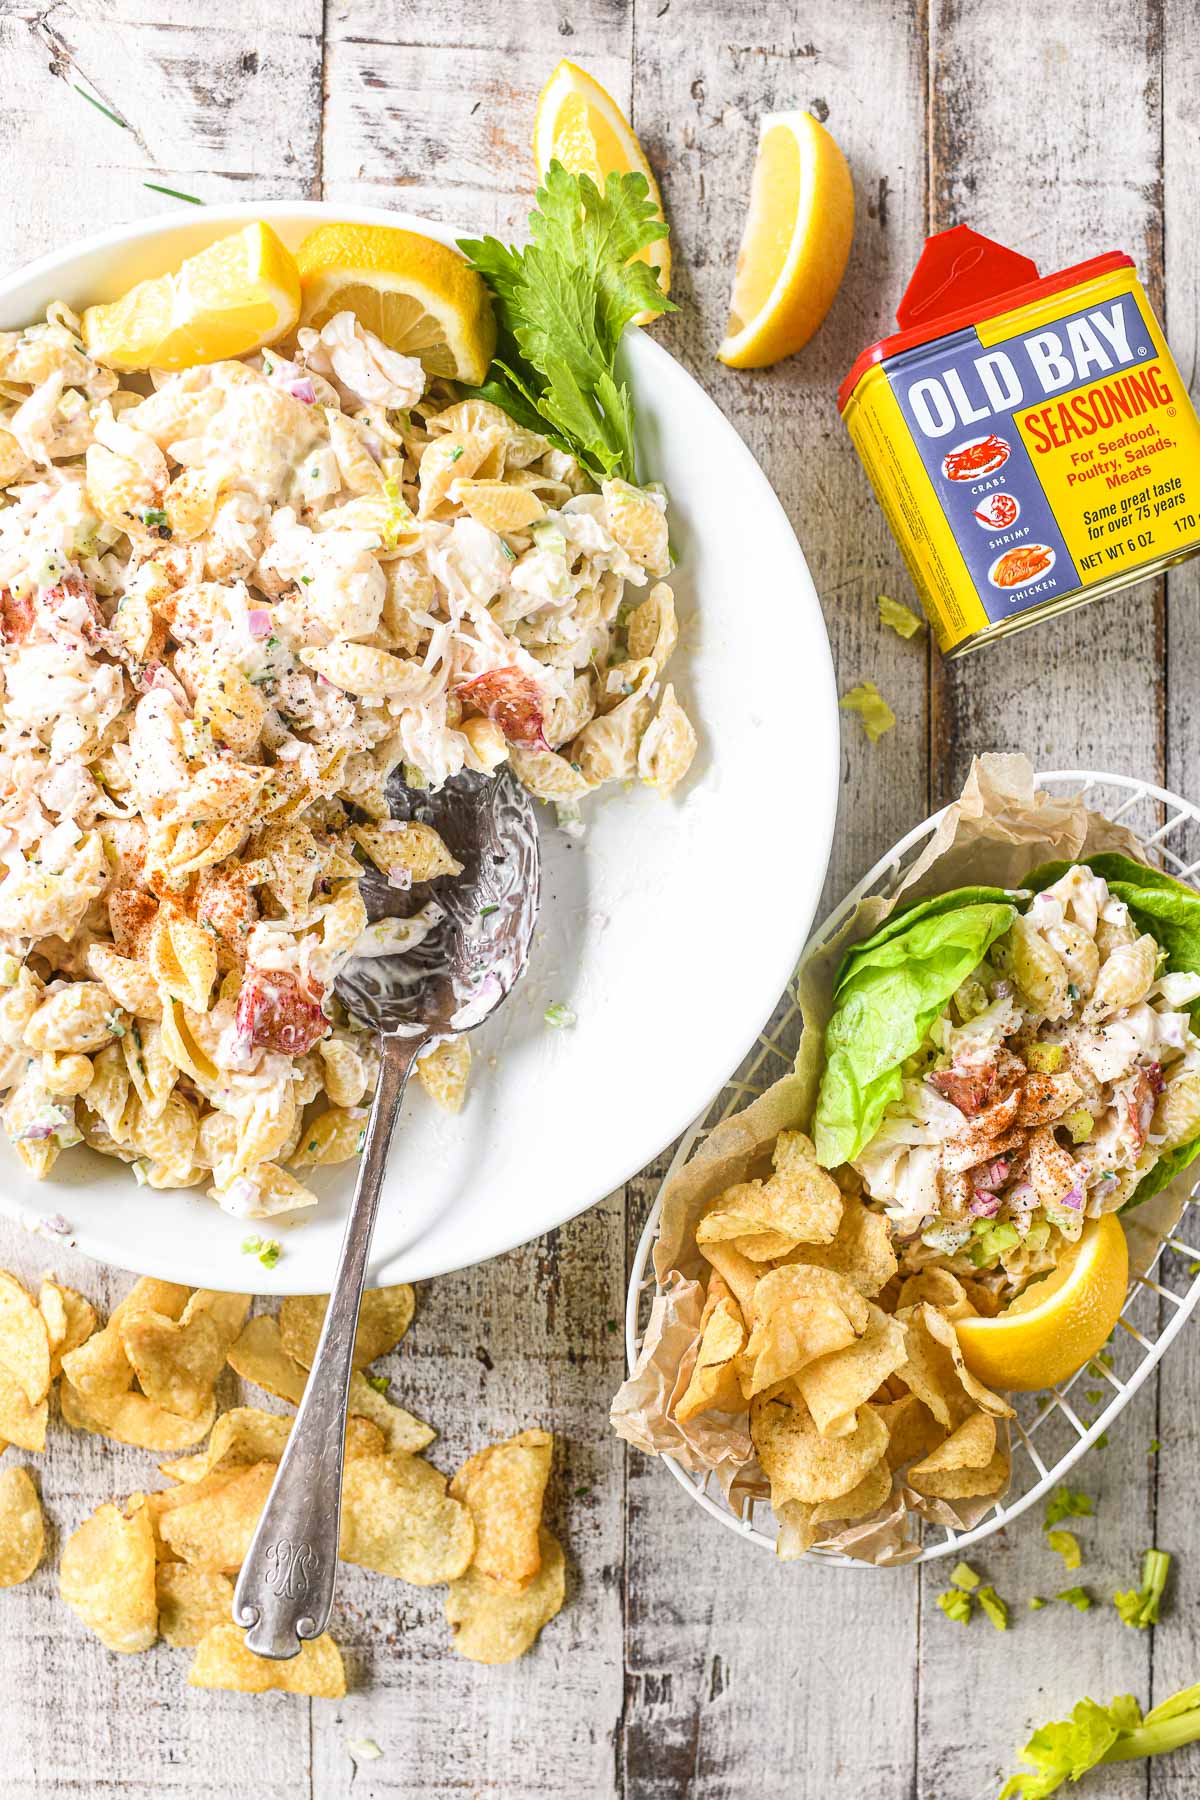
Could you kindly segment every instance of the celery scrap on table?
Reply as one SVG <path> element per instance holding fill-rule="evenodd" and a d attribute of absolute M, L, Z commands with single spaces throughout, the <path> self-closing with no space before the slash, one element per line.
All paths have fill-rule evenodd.
<path fill-rule="evenodd" d="M 842 709 L 856 713 L 860 718 L 869 741 L 875 743 L 885 733 L 894 727 L 896 720 L 893 710 L 880 693 L 875 683 L 868 680 L 857 685 L 841 698 L 839 704 Z"/>
<path fill-rule="evenodd" d="M 876 598 L 881 623 L 901 637 L 907 640 L 919 633 L 923 628 L 923 621 L 904 603 L 885 595 L 880 595 Z"/>
<path fill-rule="evenodd" d="M 657 270 L 632 257 L 669 234 L 641 173 L 609 174 L 602 192 L 588 177 L 571 174 L 559 162 L 552 162 L 530 218 L 531 243 L 522 250 L 489 238 L 460 241 L 459 247 L 492 291 L 498 331 L 497 348 L 488 380 L 474 392 L 579 459 L 594 476 L 637 482 L 632 398 L 614 369 L 623 329 L 642 313 L 676 311 L 659 286 Z"/>
<path fill-rule="evenodd" d="M 1049 1548 L 1061 1554 L 1066 1571 L 1072 1571 L 1080 1567 L 1082 1559 L 1080 1545 L 1074 1533 L 1066 1530 L 1055 1529 L 1047 1532 L 1046 1541 Z"/>
<path fill-rule="evenodd" d="M 1036 1730 L 1019 1754 L 1030 1768 L 1007 1779 L 998 1800 L 1047 1800 L 1067 1781 L 1077 1782 L 1094 1767 L 1170 1752 L 1200 1738 L 1200 1683 L 1186 1688 L 1144 1715 L 1133 1695 L 1117 1696 L 1107 1708 L 1087 1697 L 1076 1704 L 1070 1718 L 1050 1722 Z"/>
<path fill-rule="evenodd" d="M 1171 1562 L 1170 1554 L 1151 1547 L 1144 1553 L 1141 1589 L 1114 1592 L 1113 1602 L 1123 1623 L 1129 1628 L 1144 1629 L 1159 1621 L 1159 1608 Z"/>

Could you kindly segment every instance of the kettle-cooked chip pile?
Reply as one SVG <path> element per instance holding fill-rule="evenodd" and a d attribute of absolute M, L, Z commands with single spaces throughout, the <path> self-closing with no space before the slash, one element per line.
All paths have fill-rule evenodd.
<path fill-rule="evenodd" d="M 337 1698 L 347 1690 L 341 1653 L 328 1633 L 311 1641 L 292 1662 L 277 1665 L 253 1656 L 230 1617 L 234 1581 L 246 1556 L 290 1433 L 292 1416 L 241 1404 L 217 1416 L 217 1386 L 226 1367 L 276 1398 L 299 1404 L 327 1305 L 323 1295 L 286 1299 L 278 1316 L 248 1316 L 252 1298 L 139 1279 L 102 1326 L 84 1297 L 46 1277 L 36 1298 L 14 1277 L 0 1270 L 0 1436 L 26 1450 L 45 1448 L 50 1390 L 56 1380 L 64 1424 L 163 1455 L 158 1471 L 172 1483 L 102 1505 L 64 1539 L 59 1569 L 60 1595 L 108 1650 L 129 1655 L 158 1641 L 195 1650 L 191 1685 L 253 1693 L 276 1691 Z M 476 1451 L 451 1480 L 421 1455 L 437 1436 L 434 1428 L 393 1402 L 367 1366 L 396 1347 L 414 1317 L 414 1290 L 403 1285 L 367 1291 L 359 1321 L 347 1432 L 340 1555 L 344 1560 L 420 1587 L 448 1584 L 446 1609 L 458 1651 L 479 1663 L 505 1663 L 525 1653 L 564 1603 L 563 1552 L 541 1517 L 553 1454 L 552 1434 L 534 1427 Z M 27 1469 L 0 1468 L 0 1588 L 28 1580 L 44 1555 L 44 1526 L 39 1494 Z"/>
<path fill-rule="evenodd" d="M 1002 1422 L 1013 1409 L 970 1374 L 959 1349 L 954 1320 L 983 1312 L 988 1297 L 946 1270 L 930 1269 L 901 1282 L 887 1222 L 819 1165 L 810 1139 L 787 1129 L 775 1140 L 770 1171 L 728 1187 L 709 1202 L 696 1227 L 696 1242 L 711 1267 L 688 1379 L 673 1411 L 680 1425 L 708 1413 L 748 1416 L 749 1433 L 779 1521 L 778 1554 L 794 1558 L 847 1526 L 887 1518 L 899 1499 L 906 1506 L 980 1499 L 1000 1493 L 1009 1478 L 1009 1457 Z"/>

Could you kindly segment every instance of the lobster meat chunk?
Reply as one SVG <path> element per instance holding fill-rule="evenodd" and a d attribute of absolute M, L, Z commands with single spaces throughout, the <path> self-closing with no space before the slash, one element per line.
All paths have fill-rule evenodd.
<path fill-rule="evenodd" d="M 485 672 L 458 685 L 456 691 L 459 698 L 495 723 L 508 741 L 524 748 L 551 749 L 544 735 L 544 717 L 541 694 L 535 681 L 513 665 Z"/>
<path fill-rule="evenodd" d="M 235 1019 L 238 1035 L 250 1046 L 294 1057 L 307 1053 L 329 1030 L 329 1022 L 321 1008 L 321 994 L 303 986 L 296 976 L 287 971 L 252 968 L 247 970 L 238 998 Z"/>

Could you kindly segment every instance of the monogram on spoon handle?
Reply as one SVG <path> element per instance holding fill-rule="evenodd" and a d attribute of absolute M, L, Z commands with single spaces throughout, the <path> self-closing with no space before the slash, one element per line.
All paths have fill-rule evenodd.
<path fill-rule="evenodd" d="M 283 1660 L 299 1654 L 302 1640 L 318 1636 L 328 1624 L 334 1593 L 339 1539 L 345 1428 L 354 1343 L 371 1241 L 391 1136 L 412 1068 L 428 1041 L 428 1034 L 382 1038 L 380 1078 L 369 1124 L 359 1177 L 342 1244 L 334 1284 L 308 1382 L 263 1513 L 235 1589 L 233 1621 L 247 1629 L 246 1644 L 256 1655 Z"/>

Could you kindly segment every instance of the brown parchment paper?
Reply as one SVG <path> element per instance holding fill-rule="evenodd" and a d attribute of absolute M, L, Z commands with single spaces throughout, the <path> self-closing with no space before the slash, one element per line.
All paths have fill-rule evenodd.
<path fill-rule="evenodd" d="M 761 1163 L 782 1128 L 810 1129 L 820 1079 L 822 1047 L 837 969 L 847 947 L 870 935 L 900 901 L 922 898 L 968 884 L 1014 887 L 1039 863 L 1115 850 L 1154 862 L 1133 833 L 1086 808 L 1078 796 L 1055 796 L 1035 788 L 1033 767 L 1025 756 L 991 754 L 975 759 L 963 790 L 892 897 L 862 901 L 833 940 L 805 955 L 797 985 L 804 1027 L 794 1069 L 741 1112 L 717 1125 L 666 1185 L 653 1261 L 659 1287 L 637 1364 L 611 1404 L 611 1422 L 618 1435 L 647 1454 L 668 1453 L 691 1473 L 715 1472 L 729 1503 L 740 1513 L 747 1501 L 770 1493 L 755 1457 L 746 1414 L 700 1414 L 683 1425 L 674 1418 L 673 1406 L 688 1386 L 697 1348 L 708 1265 L 695 1243 L 695 1228 L 706 1204 Z M 881 1567 L 912 1560 L 920 1547 L 906 1535 L 907 1515 L 916 1511 L 932 1521 L 970 1530 L 1001 1496 L 954 1504 L 924 1498 L 899 1483 L 888 1505 L 871 1519 L 855 1522 L 820 1543 Z M 1143 1273 L 1178 1219 L 1193 1176 L 1179 1179 L 1125 1220 L 1132 1274 Z"/>

